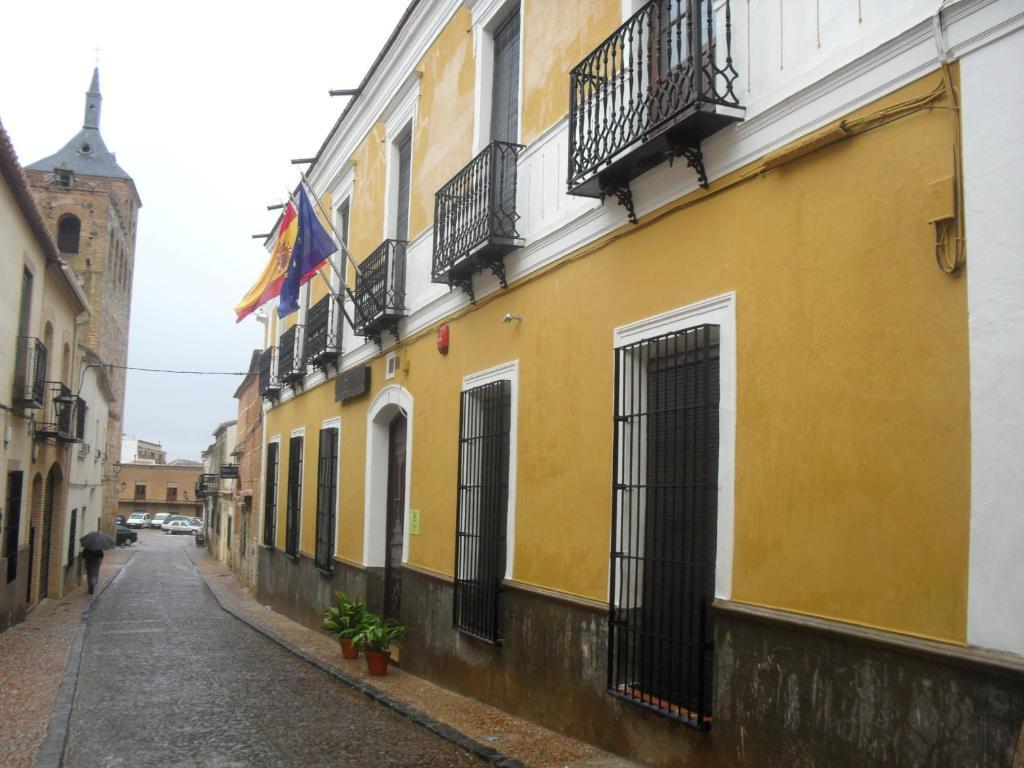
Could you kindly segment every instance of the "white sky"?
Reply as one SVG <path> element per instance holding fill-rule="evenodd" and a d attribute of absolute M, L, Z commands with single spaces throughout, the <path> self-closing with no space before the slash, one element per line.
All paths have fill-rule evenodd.
<path fill-rule="evenodd" d="M 257 277 L 267 258 L 266 250 L 249 235 L 270 231 L 277 215 L 265 206 L 280 201 L 299 178 L 289 160 L 314 155 L 349 99 L 326 95 L 330 88 L 356 88 L 398 20 L 408 0 L 342 0 L 288 3 L 188 1 L 157 5 L 137 1 L 58 2 L 11 2 L 3 7 L 4 41 L 0 49 L 0 117 L 24 166 L 58 151 L 79 129 L 98 46 L 102 97 L 101 134 L 120 164 L 134 179 L 142 200 L 137 242 L 128 365 L 136 367 L 245 371 L 263 328 L 251 317 L 236 326 L 232 308 Z M 171 375 L 128 372 L 124 433 L 162 443 L 171 458 L 198 458 L 219 422 L 237 417 L 237 401 L 232 398 L 240 377 Z"/>

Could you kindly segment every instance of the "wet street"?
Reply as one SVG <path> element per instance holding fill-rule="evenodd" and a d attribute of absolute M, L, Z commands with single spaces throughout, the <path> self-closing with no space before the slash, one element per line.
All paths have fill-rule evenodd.
<path fill-rule="evenodd" d="M 224 612 L 207 590 L 184 549 L 194 547 L 192 538 L 144 531 L 128 566 L 94 604 L 88 621 L 65 755 L 65 765 L 74 766 L 340 766 L 476 766 L 479 761 L 306 663 Z"/>

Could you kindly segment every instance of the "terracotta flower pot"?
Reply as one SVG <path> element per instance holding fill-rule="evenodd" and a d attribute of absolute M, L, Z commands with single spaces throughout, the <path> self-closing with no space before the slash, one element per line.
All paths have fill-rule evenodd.
<path fill-rule="evenodd" d="M 358 646 L 349 638 L 343 637 L 339 637 L 339 641 L 343 658 L 348 659 L 354 659 L 358 658 L 359 652 Z"/>
<path fill-rule="evenodd" d="M 391 656 L 390 651 L 380 652 L 365 650 L 364 654 L 366 661 L 368 670 L 370 675 L 379 676 L 386 675 Z"/>

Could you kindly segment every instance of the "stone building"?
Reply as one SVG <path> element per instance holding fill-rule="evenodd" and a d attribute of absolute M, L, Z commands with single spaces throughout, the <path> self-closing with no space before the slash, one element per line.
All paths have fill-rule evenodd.
<path fill-rule="evenodd" d="M 123 367 L 126 363 L 138 212 L 141 202 L 134 182 L 106 146 L 100 133 L 101 98 L 98 72 L 96 68 L 86 98 L 83 127 L 59 152 L 26 166 L 26 173 L 48 229 L 56 239 L 61 256 L 70 264 L 81 282 L 93 311 L 82 333 L 82 340 L 104 363 L 122 367 L 111 369 L 110 381 L 114 401 L 111 406 L 103 456 L 104 474 L 109 484 L 104 511 L 104 527 L 111 532 L 117 497 L 113 467 L 120 454 L 125 395 L 125 372 Z"/>
<path fill-rule="evenodd" d="M 207 545 L 211 553 L 223 562 L 227 561 L 236 524 L 235 515 L 236 503 L 234 491 L 238 484 L 234 453 L 236 440 L 237 420 L 230 420 L 221 423 L 213 432 L 214 441 L 202 454 L 204 467 L 202 481 L 199 490 L 203 496 L 207 536 Z"/>
<path fill-rule="evenodd" d="M 166 450 L 162 448 L 161 444 L 126 435 L 122 437 L 120 463 L 140 463 L 167 464 Z"/>

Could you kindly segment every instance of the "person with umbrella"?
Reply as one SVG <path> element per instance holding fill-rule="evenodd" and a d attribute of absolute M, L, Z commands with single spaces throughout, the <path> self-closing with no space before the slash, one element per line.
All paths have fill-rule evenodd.
<path fill-rule="evenodd" d="M 112 537 L 102 531 L 92 531 L 79 539 L 83 549 L 82 556 L 85 563 L 89 594 L 93 594 L 98 580 L 100 566 L 104 557 L 103 551 L 114 547 L 116 543 Z"/>

